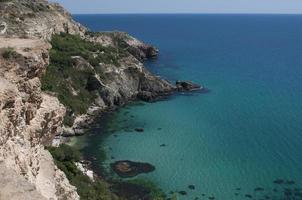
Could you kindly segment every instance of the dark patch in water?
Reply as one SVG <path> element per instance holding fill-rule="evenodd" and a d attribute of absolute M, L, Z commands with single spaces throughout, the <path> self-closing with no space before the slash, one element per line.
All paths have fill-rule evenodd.
<path fill-rule="evenodd" d="M 189 185 L 188 188 L 192 190 L 195 190 L 195 186 L 193 185 Z"/>
<path fill-rule="evenodd" d="M 276 184 L 283 184 L 284 182 L 284 180 L 282 179 L 277 179 L 273 182 Z"/>
<path fill-rule="evenodd" d="M 137 132 L 144 132 L 144 128 L 138 127 L 140 128 L 138 128 L 133 129 Z"/>
<path fill-rule="evenodd" d="M 178 193 L 181 195 L 187 195 L 187 192 L 185 191 L 179 191 Z"/>
<path fill-rule="evenodd" d="M 257 191 L 264 191 L 264 188 L 260 187 L 258 187 L 253 190 Z"/>
<path fill-rule="evenodd" d="M 286 184 L 290 185 L 294 185 L 295 183 L 296 182 L 292 180 L 288 180 L 287 182 L 286 180 Z"/>

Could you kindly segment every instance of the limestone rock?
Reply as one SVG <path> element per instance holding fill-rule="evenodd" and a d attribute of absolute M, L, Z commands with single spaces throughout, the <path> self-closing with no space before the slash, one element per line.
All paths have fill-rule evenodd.
<path fill-rule="evenodd" d="M 44 145 L 49 144 L 54 136 L 60 131 L 63 118 L 65 114 L 65 108 L 59 102 L 57 98 L 43 93 L 40 88 L 41 84 L 39 78 L 45 69 L 48 62 L 48 56 L 45 56 L 50 48 L 49 44 L 40 40 L 11 38 L 0 38 L 0 49 L 9 46 L 15 49 L 18 59 L 6 59 L 0 56 L 0 151 L 0 165 L 4 171 L 0 170 L 7 175 L 5 181 L 7 187 L 0 187 L 0 197 L 6 199 L 77 199 L 79 198 L 75 188 L 71 186 L 63 173 L 56 167 L 50 154 L 44 149 Z"/>

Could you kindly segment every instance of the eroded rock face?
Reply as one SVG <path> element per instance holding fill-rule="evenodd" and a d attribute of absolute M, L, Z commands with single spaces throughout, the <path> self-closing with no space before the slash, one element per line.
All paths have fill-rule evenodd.
<path fill-rule="evenodd" d="M 0 197 L 9 197 L 9 199 L 79 199 L 74 187 L 70 185 L 64 174 L 55 165 L 51 156 L 48 151 L 44 149 L 44 145 L 49 144 L 54 136 L 60 131 L 63 118 L 65 114 L 65 109 L 59 102 L 57 98 L 48 95 L 41 92 L 41 84 L 39 78 L 47 66 L 48 60 L 47 52 L 50 47 L 49 44 L 40 40 L 0 38 L 0 49 L 9 46 L 14 48 L 16 52 L 16 58 L 4 58 L 0 55 L 0 151 L 0 167 L 5 170 L 9 170 L 10 176 L 6 176 L 5 183 L 8 187 L 0 187 Z M 0 185 L 4 184 L 1 178 Z M 16 180 L 21 180 L 17 184 Z"/>
<path fill-rule="evenodd" d="M 0 24 L 6 24 L 6 29 L 1 31 L 1 25 L 0 28 L 0 33 L 2 36 L 30 38 L 36 37 L 37 38 L 50 39 L 53 34 L 63 32 L 68 32 L 72 34 L 81 34 L 87 29 L 82 26 L 74 21 L 72 19 L 71 15 L 58 4 L 52 3 L 54 4 L 49 3 L 45 0 L 11 0 L 9 1 L 0 2 Z"/>
<path fill-rule="evenodd" d="M 106 82 L 101 79 L 100 74 L 96 73 L 91 76 L 86 89 L 90 91 L 95 91 L 95 101 L 87 111 L 85 115 L 77 116 L 73 127 L 65 127 L 65 134 L 82 134 L 87 126 L 92 120 L 92 116 L 103 110 L 123 105 L 130 100 L 139 98 L 147 101 L 151 101 L 175 91 L 176 87 L 154 75 L 144 68 L 142 61 L 156 56 L 158 52 L 154 47 L 147 45 L 125 33 L 116 32 L 89 34 L 86 28 L 77 23 L 72 19 L 70 14 L 57 4 L 51 4 L 44 0 L 11 0 L 0 2 L 0 144 L 0 171 L 7 176 L 0 181 L 0 199 L 70 199 L 75 200 L 79 199 L 76 188 L 70 185 L 64 173 L 57 169 L 51 156 L 43 147 L 49 145 L 54 136 L 62 133 L 62 123 L 66 109 L 53 94 L 42 93 L 40 79 L 45 71 L 49 61 L 49 52 L 50 46 L 48 42 L 53 35 L 61 32 L 80 35 L 82 38 L 104 46 L 110 46 L 117 49 L 123 46 L 128 49 L 129 55 L 119 60 L 119 65 L 99 63 L 103 70 L 103 74 L 106 78 Z M 152 171 L 154 166 L 135 164 L 131 166 L 133 170 L 130 174 Z M 74 67 L 79 70 L 92 66 L 89 62 L 80 57 L 75 57 L 76 63 Z M 8 47 L 12 47 L 16 53 L 12 58 L 4 58 L 1 53 Z M 74 89 L 73 93 L 76 99 L 77 93 Z"/>
<path fill-rule="evenodd" d="M 105 46 L 120 47 L 126 47 L 131 54 L 137 59 L 140 61 L 143 61 L 150 58 L 154 58 L 157 57 L 158 53 L 158 49 L 157 49 L 151 45 L 146 44 L 124 32 L 97 32 L 99 33 L 86 32 L 85 37 L 87 39 L 92 42 L 99 43 Z"/>

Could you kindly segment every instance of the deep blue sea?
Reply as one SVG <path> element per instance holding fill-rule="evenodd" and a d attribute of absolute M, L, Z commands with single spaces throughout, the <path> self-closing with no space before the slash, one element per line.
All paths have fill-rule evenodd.
<path fill-rule="evenodd" d="M 86 143 L 83 151 L 98 158 L 101 152 L 104 148 L 109 158 L 105 165 L 113 161 L 125 159 L 152 163 L 156 168 L 155 172 L 138 176 L 156 182 L 165 192 L 185 190 L 189 195 L 183 196 L 179 195 L 179 199 L 207 199 L 212 196 L 220 200 L 250 199 L 244 195 L 252 195 L 253 199 L 265 199 L 265 194 L 272 199 L 292 199 L 288 193 L 284 194 L 285 187 L 297 194 L 296 199 L 301 199 L 298 192 L 302 187 L 302 15 L 75 15 L 75 19 L 95 31 L 110 31 L 114 30 L 125 31 L 146 42 L 154 45 L 161 50 L 158 59 L 145 63 L 149 70 L 168 80 L 191 80 L 207 87 L 211 91 L 205 94 L 195 93 L 173 96 L 167 100 L 154 103 L 139 103 L 128 106 L 111 115 L 102 125 L 105 129 L 95 129 L 93 134 L 78 139 L 79 143 Z M 142 127 L 146 130 L 142 133 L 133 132 L 135 127 Z M 280 184 L 273 183 L 277 179 L 282 179 L 286 183 Z M 106 131 L 112 133 L 105 136 L 99 133 Z M 194 185 L 196 190 L 190 190 L 187 185 Z"/>

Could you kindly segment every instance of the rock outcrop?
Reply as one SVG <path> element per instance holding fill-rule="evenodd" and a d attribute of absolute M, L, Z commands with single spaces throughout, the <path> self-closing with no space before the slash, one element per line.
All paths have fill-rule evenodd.
<path fill-rule="evenodd" d="M 176 81 L 176 85 L 177 89 L 179 92 L 188 91 L 202 90 L 204 89 L 203 86 L 193 83 L 189 81 Z"/>
<path fill-rule="evenodd" d="M 51 156 L 48 151 L 44 149 L 44 145 L 49 144 L 54 136 L 60 131 L 63 118 L 65 114 L 65 109 L 58 99 L 41 92 L 41 84 L 39 80 L 48 63 L 48 52 L 50 45 L 42 40 L 34 39 L 0 38 L 0 51 L 3 56 L 8 47 L 14 49 L 11 57 L 0 57 L 0 161 L 1 169 L 6 170 L 0 172 L 5 174 L 4 179 L 1 178 L 0 185 L 5 185 L 5 187 L 0 187 L 0 199 L 77 199 L 79 198 L 74 187 L 70 185 L 64 174 L 55 165 Z"/>
<path fill-rule="evenodd" d="M 45 0 L 9 0 L 5 1 L 0 1 L 0 33 L 4 36 L 14 37 L 29 38 L 37 38 L 50 39 L 53 34 L 63 32 L 67 32 L 73 34 L 82 34 L 85 32 L 86 28 L 81 25 L 73 20 L 70 14 L 65 10 L 57 3 L 49 3 Z"/>
<path fill-rule="evenodd" d="M 155 170 L 155 167 L 152 165 L 148 163 L 135 162 L 127 160 L 122 160 L 124 161 L 118 161 L 111 164 L 111 167 L 113 171 L 123 178 L 127 178 L 136 176 L 139 174 L 143 173 L 147 173 L 151 172 Z"/>

